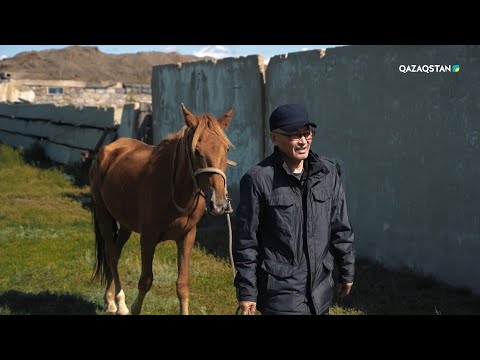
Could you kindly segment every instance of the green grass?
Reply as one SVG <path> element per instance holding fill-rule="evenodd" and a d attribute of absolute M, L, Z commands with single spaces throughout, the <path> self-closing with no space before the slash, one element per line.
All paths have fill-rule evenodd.
<path fill-rule="evenodd" d="M 0 145 L 0 315 L 19 314 L 103 314 L 103 287 L 97 282 L 90 282 L 94 261 L 94 237 L 89 209 L 78 200 L 88 198 L 89 187 L 75 187 L 60 168 L 40 168 L 27 164 L 19 151 Z M 357 274 L 352 294 L 343 300 L 335 297 L 331 314 L 480 314 L 480 298 L 472 295 L 466 289 L 455 289 L 408 271 L 394 272 L 366 259 L 358 259 Z M 191 259 L 190 313 L 195 315 L 212 314 L 233 314 L 237 308 L 231 270 L 227 255 L 226 221 L 216 219 L 215 222 L 222 231 L 199 229 L 198 240 Z M 176 275 L 176 246 L 171 240 L 158 245 L 153 265 L 154 283 L 145 300 L 142 314 L 178 314 L 178 307 L 175 287 Z M 133 234 L 123 251 L 119 269 L 129 308 L 137 293 L 137 284 L 140 273 L 140 250 L 138 234 Z"/>
<path fill-rule="evenodd" d="M 41 169 L 25 163 L 20 152 L 2 145 L 0 149 L 0 314 L 103 314 L 103 287 L 97 282 L 90 282 L 94 261 L 94 238 L 90 212 L 77 199 L 89 196 L 89 187 L 74 187 L 59 168 Z M 227 260 L 213 256 L 203 249 L 195 248 L 191 260 L 190 314 L 232 314 L 236 309 L 235 294 L 233 288 L 231 270 Z M 158 244 L 154 261 L 154 283 L 144 302 L 142 314 L 178 314 L 178 307 L 175 285 L 177 273 L 176 268 L 176 247 L 173 241 Z M 137 284 L 140 273 L 140 250 L 138 234 L 133 234 L 123 251 L 119 267 L 128 306 L 132 303 L 137 293 Z"/>

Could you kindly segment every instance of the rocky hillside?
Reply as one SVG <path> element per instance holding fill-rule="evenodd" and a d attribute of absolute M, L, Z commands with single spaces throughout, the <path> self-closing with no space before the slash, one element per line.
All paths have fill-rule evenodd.
<path fill-rule="evenodd" d="M 103 53 L 97 47 L 73 46 L 59 50 L 51 50 L 24 52 L 18 54 L 14 57 L 5 59 L 0 61 L 0 73 L 5 72 L 13 74 L 15 78 L 23 78 L 47 80 L 75 80 L 92 82 L 109 81 L 150 84 L 152 66 L 157 65 L 213 59 L 208 57 L 201 58 L 190 55 L 182 55 L 176 52 L 165 53 L 159 52 L 142 52 L 134 54 L 126 54 L 116 55 Z"/>

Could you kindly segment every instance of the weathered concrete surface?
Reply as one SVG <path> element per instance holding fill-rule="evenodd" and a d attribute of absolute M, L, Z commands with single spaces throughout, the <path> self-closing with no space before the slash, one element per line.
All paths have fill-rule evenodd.
<path fill-rule="evenodd" d="M 66 164 L 70 164 L 80 162 L 80 158 L 82 149 L 77 149 L 49 142 L 45 142 L 42 144 L 46 154 L 50 159 L 59 163 Z"/>
<path fill-rule="evenodd" d="M 60 107 L 50 104 L 41 104 L 37 105 L 23 104 L 0 104 L 0 115 L 2 116 L 23 119 L 36 119 L 49 120 L 55 122 L 76 125 L 90 126 L 102 128 L 106 127 L 110 127 L 114 125 L 114 108 L 108 108 L 86 107 L 81 108 L 72 106 L 66 106 Z"/>
<path fill-rule="evenodd" d="M 84 149 L 93 150 L 101 137 L 105 127 L 110 127 L 114 125 L 114 108 L 108 108 L 86 107 L 82 109 L 73 106 L 57 107 L 51 104 L 39 105 L 17 104 L 0 104 L 0 132 L 2 130 L 1 140 L 12 146 L 29 147 L 36 139 L 42 139 L 41 145 L 45 147 L 46 154 L 54 161 L 66 164 L 80 161 L 80 151 Z M 135 109 L 139 105 L 126 105 L 122 112 L 121 120 L 126 123 L 119 128 L 126 134 L 133 129 Z M 104 140 L 103 145 L 112 142 L 115 135 L 111 131 Z"/>
<path fill-rule="evenodd" d="M 358 254 L 368 256 L 395 267 L 404 265 L 457 286 L 465 286 L 480 294 L 480 273 L 478 263 L 480 251 L 480 136 L 480 46 L 352 46 L 328 49 L 322 59 L 317 51 L 289 54 L 287 58 L 276 56 L 269 61 L 266 77 L 266 120 L 274 108 L 280 104 L 296 102 L 304 104 L 319 127 L 313 146 L 314 151 L 339 161 L 347 194 L 349 210 L 355 231 Z M 427 73 L 401 73 L 398 67 L 402 65 L 460 64 L 461 72 Z"/>
<path fill-rule="evenodd" d="M 103 129 L 89 128 L 85 128 L 67 125 L 61 125 L 44 121 L 32 121 L 7 118 L 0 116 L 0 130 L 4 130 L 17 133 L 26 136 L 40 137 L 53 142 L 69 146 L 85 149 L 93 150 L 103 133 Z M 113 140 L 114 134 L 110 133 L 105 140 L 105 144 L 110 142 Z"/>
<path fill-rule="evenodd" d="M 118 130 L 118 138 L 123 137 L 136 138 L 136 131 L 137 127 L 136 120 L 136 111 L 139 107 L 138 103 L 134 104 L 128 104 L 124 105 L 121 115 L 120 122 L 120 126 Z"/>
<path fill-rule="evenodd" d="M 52 160 L 58 163 L 65 164 L 69 164 L 79 162 L 82 149 L 77 149 L 52 143 L 45 140 L 40 140 L 37 138 L 8 133 L 0 130 L 0 142 L 6 143 L 13 147 L 24 148 L 28 148 L 37 142 L 44 148 L 45 155 Z"/>
<path fill-rule="evenodd" d="M 235 110 L 234 116 L 226 133 L 234 145 L 228 154 L 229 158 L 237 163 L 236 167 L 228 166 L 226 175 L 228 179 L 229 194 L 233 199 L 234 207 L 237 202 L 239 181 L 242 175 L 254 164 L 261 160 L 263 153 L 263 106 L 264 72 L 263 58 L 259 56 L 249 56 L 236 59 L 230 58 L 216 61 L 184 63 L 180 65 L 164 65 L 154 67 L 152 75 L 152 92 L 154 139 L 154 144 L 157 144 L 170 133 L 178 132 L 185 123 L 180 107 L 181 102 L 193 113 L 210 113 L 218 118 L 226 112 L 233 106 Z"/>
<path fill-rule="evenodd" d="M 0 130 L 3 130 L 11 132 L 26 135 L 24 136 L 32 135 L 36 137 L 43 137 L 45 138 L 49 136 L 48 131 L 49 123 L 45 121 L 30 121 L 20 120 L 12 118 L 8 118 L 0 115 Z"/>
<path fill-rule="evenodd" d="M 0 143 L 4 143 L 17 148 L 28 148 L 39 139 L 32 137 L 13 134 L 0 130 Z"/>

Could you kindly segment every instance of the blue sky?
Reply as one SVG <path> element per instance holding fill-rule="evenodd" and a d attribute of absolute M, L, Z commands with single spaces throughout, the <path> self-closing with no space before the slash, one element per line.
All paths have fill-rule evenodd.
<path fill-rule="evenodd" d="M 84 45 L 87 46 L 96 46 L 103 52 L 113 54 L 133 53 L 147 51 L 154 51 L 167 52 L 176 51 L 182 54 L 188 54 L 198 56 L 211 56 L 217 58 L 245 56 L 255 54 L 260 54 L 264 56 L 265 62 L 268 62 L 271 56 L 294 52 L 340 46 L 342 45 Z M 36 51 L 50 49 L 58 49 L 71 45 L 0 45 L 0 60 L 7 57 L 15 56 L 17 53 L 25 51 Z"/>

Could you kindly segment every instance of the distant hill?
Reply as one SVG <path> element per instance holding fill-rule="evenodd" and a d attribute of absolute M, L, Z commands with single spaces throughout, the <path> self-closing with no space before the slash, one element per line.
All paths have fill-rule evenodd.
<path fill-rule="evenodd" d="M 164 53 L 160 52 L 142 52 L 134 54 L 124 54 L 116 55 L 104 53 L 95 47 L 79 46 L 73 46 L 58 50 L 51 50 L 22 52 L 13 57 L 0 60 L 0 72 L 7 72 L 13 74 L 15 78 L 24 79 L 57 80 L 75 80 L 92 82 L 109 81 L 128 83 L 135 83 L 150 84 L 152 67 L 156 65 L 186 62 L 214 59 L 210 57 L 201 58 L 191 55 L 182 55 L 177 52 Z"/>

